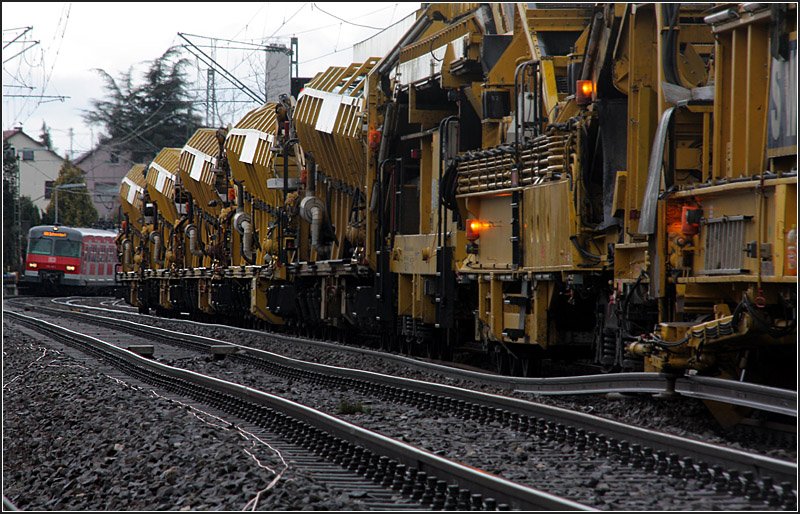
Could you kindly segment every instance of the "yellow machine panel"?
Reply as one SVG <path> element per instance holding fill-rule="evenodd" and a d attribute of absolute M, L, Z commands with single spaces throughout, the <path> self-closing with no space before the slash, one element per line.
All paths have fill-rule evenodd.
<path fill-rule="evenodd" d="M 159 214 L 169 225 L 174 226 L 179 217 L 174 202 L 174 189 L 178 174 L 178 169 L 180 149 L 174 148 L 166 148 L 161 150 L 147 168 L 147 190 L 152 201 L 157 203 Z"/>
<path fill-rule="evenodd" d="M 143 164 L 134 164 L 122 181 L 120 188 L 120 204 L 122 208 L 124 218 L 121 231 L 117 239 L 118 249 L 123 272 L 134 271 L 134 255 L 140 245 L 144 223 L 143 215 L 144 203 L 144 198 L 147 186 L 147 182 L 144 173 L 147 167 Z"/>
<path fill-rule="evenodd" d="M 144 173 L 147 167 L 145 164 L 134 164 L 122 181 L 120 188 L 120 203 L 122 207 L 124 215 L 127 215 L 129 224 L 140 231 L 142 227 L 142 223 L 143 197 L 147 184 Z"/>
<path fill-rule="evenodd" d="M 266 186 L 269 178 L 277 178 L 273 167 L 276 159 L 275 154 L 271 150 L 276 144 L 276 135 L 278 131 L 278 120 L 276 114 L 277 103 L 268 103 L 247 113 L 228 133 L 225 143 L 225 150 L 234 180 L 242 183 L 250 195 L 272 205 L 276 205 L 277 197 L 275 188 L 271 189 Z"/>
<path fill-rule="evenodd" d="M 218 130 L 209 128 L 202 128 L 197 130 L 180 151 L 180 163 L 179 167 L 181 183 L 191 194 L 198 207 L 212 215 L 217 216 L 221 209 L 221 199 L 217 191 L 217 186 L 227 195 L 228 186 L 223 175 L 221 185 L 219 174 L 215 172 L 220 146 Z"/>
<path fill-rule="evenodd" d="M 355 186 L 363 186 L 366 166 L 365 137 L 364 121 L 362 117 L 366 79 L 367 75 L 379 59 L 374 57 L 363 63 L 356 63 L 346 67 L 332 67 L 317 76 L 307 84 L 299 98 L 294 115 L 296 130 L 305 150 L 313 154 L 322 172 L 334 179 Z"/>
<path fill-rule="evenodd" d="M 148 216 L 145 216 L 145 226 L 143 230 L 143 240 L 149 246 L 143 263 L 149 262 L 153 269 L 165 269 L 174 263 L 174 255 L 171 250 L 173 232 L 179 216 L 174 201 L 174 193 L 177 176 L 178 159 L 180 150 L 175 148 L 165 148 L 160 151 L 146 169 L 147 193 L 148 199 L 153 205 L 152 219 L 148 220 Z"/>

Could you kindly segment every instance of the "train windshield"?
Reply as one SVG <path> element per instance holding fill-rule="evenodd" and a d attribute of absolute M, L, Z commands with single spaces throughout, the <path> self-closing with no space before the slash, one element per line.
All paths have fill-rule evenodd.
<path fill-rule="evenodd" d="M 55 243 L 54 253 L 56 256 L 78 258 L 76 257 L 80 257 L 81 245 L 80 241 L 56 240 Z"/>
<path fill-rule="evenodd" d="M 80 257 L 81 245 L 81 241 L 56 240 L 45 238 L 31 240 L 29 246 L 29 253 L 33 254 L 76 258 Z"/>
<path fill-rule="evenodd" d="M 49 239 L 42 238 L 38 239 L 31 239 L 29 246 L 29 253 L 33 254 L 42 255 L 51 255 L 53 247 L 53 240 Z"/>

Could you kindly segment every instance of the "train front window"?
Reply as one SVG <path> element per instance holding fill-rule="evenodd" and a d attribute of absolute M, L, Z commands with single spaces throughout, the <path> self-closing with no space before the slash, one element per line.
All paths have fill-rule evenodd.
<path fill-rule="evenodd" d="M 29 245 L 29 253 L 33 254 L 42 255 L 51 255 L 53 246 L 53 240 L 49 239 L 42 238 L 38 239 L 31 239 Z"/>
<path fill-rule="evenodd" d="M 56 256 L 77 258 L 80 257 L 81 244 L 79 241 L 59 240 L 55 240 L 55 254 Z"/>

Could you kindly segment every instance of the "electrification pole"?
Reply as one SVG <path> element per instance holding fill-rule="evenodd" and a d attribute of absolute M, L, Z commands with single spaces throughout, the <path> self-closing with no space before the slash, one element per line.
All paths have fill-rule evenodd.
<path fill-rule="evenodd" d="M 58 191 L 60 189 L 66 189 L 64 190 L 73 189 L 86 188 L 86 184 L 62 184 L 54 186 L 53 190 L 55 205 L 55 215 L 54 224 L 58 225 L 58 214 L 59 210 Z"/>

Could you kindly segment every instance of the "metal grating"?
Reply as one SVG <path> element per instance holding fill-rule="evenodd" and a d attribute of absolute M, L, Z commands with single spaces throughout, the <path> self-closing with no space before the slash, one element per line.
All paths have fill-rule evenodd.
<path fill-rule="evenodd" d="M 725 216 L 720 218 L 707 219 L 702 221 L 704 236 L 704 268 L 699 274 L 708 275 L 739 274 L 748 272 L 743 267 L 744 252 L 745 248 L 744 239 L 746 224 L 753 216 Z"/>

